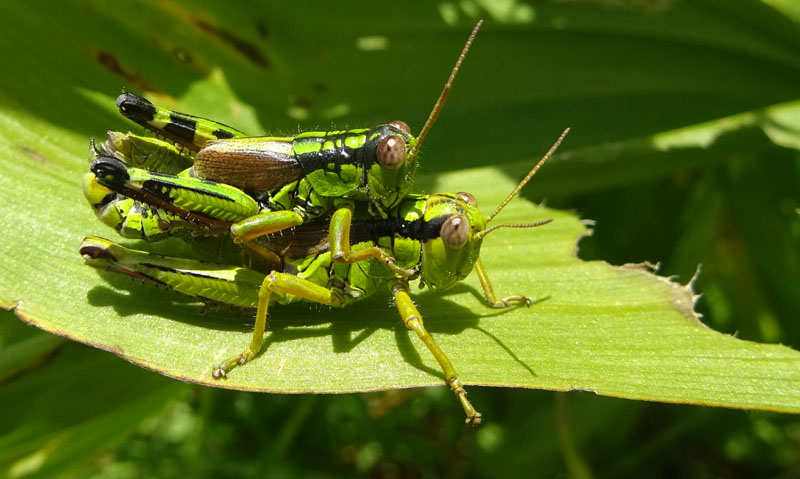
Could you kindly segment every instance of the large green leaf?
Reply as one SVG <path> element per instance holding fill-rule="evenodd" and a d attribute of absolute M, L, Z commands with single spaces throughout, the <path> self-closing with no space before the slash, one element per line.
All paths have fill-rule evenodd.
<path fill-rule="evenodd" d="M 420 3 L 410 16 L 408 6 L 397 4 L 370 11 L 358 6 L 305 5 L 325 14 L 300 16 L 284 7 L 216 8 L 212 5 L 64 3 L 37 8 L 9 2 L 0 7 L 0 55 L 12 65 L 0 79 L 0 205 L 0 303 L 44 329 L 107 349 L 145 366 L 182 379 L 230 387 L 277 391 L 336 392 L 442 384 L 435 362 L 403 326 L 383 297 L 338 312 L 302 304 L 272 310 L 273 329 L 263 354 L 221 383 L 210 380 L 211 364 L 243 348 L 249 339 L 250 317 L 219 310 L 200 316 L 199 307 L 157 289 L 98 274 L 83 264 L 76 250 L 85 234 L 113 235 L 95 220 L 80 192 L 89 137 L 101 137 L 107 128 L 129 128 L 116 114 L 113 99 L 122 87 L 147 91 L 157 102 L 224 121 L 251 132 L 324 126 L 333 121 L 350 127 L 398 118 L 421 124 L 473 20 L 481 14 L 489 19 L 462 71 L 446 109 L 425 146 L 424 169 L 429 172 L 475 165 L 524 162 L 541 153 L 564 125 L 574 126 L 563 153 L 529 189 L 557 190 L 566 170 L 582 188 L 595 188 L 686 168 L 671 152 L 691 149 L 693 164 L 718 162 L 720 155 L 702 155 L 702 149 L 732 135 L 751 145 L 748 129 L 785 124 L 755 113 L 729 130 L 730 121 L 697 127 L 698 137 L 668 130 L 800 98 L 800 35 L 795 24 L 758 2 L 725 3 L 708 0 L 647 12 L 576 5 L 468 3 L 466 7 Z M 636 266 L 618 267 L 575 259 L 575 242 L 587 231 L 574 215 L 543 209 L 519 199 L 502 214 L 505 221 L 555 218 L 554 223 L 533 231 L 501 230 L 487 238 L 482 256 L 498 292 L 524 293 L 542 299 L 530 308 L 496 312 L 484 306 L 474 278 L 448 292 L 418 294 L 418 304 L 428 326 L 467 383 L 557 389 L 582 389 L 622 397 L 792 411 L 800 411 L 800 354 L 786 347 L 749 343 L 708 330 L 694 317 L 692 292 Z M 421 181 L 431 189 L 471 190 L 483 205 L 494 206 L 514 184 L 501 170 L 483 168 Z M 797 145 L 795 131 L 780 129 L 782 145 Z M 629 169 L 636 159 L 647 158 L 647 166 Z M 513 177 L 524 168 L 512 164 Z"/>

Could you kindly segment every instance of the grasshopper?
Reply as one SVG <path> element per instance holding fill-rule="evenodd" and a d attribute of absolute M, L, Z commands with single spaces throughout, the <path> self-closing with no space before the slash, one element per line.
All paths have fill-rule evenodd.
<path fill-rule="evenodd" d="M 482 23 L 480 20 L 471 32 L 444 87 L 420 133 L 415 138 L 406 122 L 395 121 L 372 128 L 317 132 L 305 132 L 289 137 L 248 137 L 243 133 L 222 123 L 157 107 L 147 100 L 130 93 L 124 93 L 117 98 L 117 105 L 124 116 L 195 153 L 193 165 L 189 175 L 234 186 L 247 192 L 265 206 L 244 224 L 237 225 L 231 232 L 236 242 L 246 242 L 258 237 L 296 226 L 335 210 L 337 234 L 347 234 L 355 201 L 367 201 L 374 217 L 385 218 L 410 190 L 421 145 L 444 105 L 455 77 Z M 108 143 L 107 153 L 122 153 L 116 156 L 129 157 L 130 147 L 120 140 Z M 343 262 L 358 261 L 347 256 L 336 260 Z M 151 160 L 139 161 L 134 158 L 132 164 L 151 162 Z"/>
<path fill-rule="evenodd" d="M 467 399 L 467 393 L 451 362 L 424 326 L 422 317 L 409 296 L 409 279 L 388 267 L 368 251 L 380 250 L 389 254 L 400 267 L 414 271 L 421 283 L 435 289 L 445 289 L 466 278 L 474 268 L 489 306 L 500 308 L 516 305 L 530 305 L 531 301 L 524 296 L 497 297 L 480 258 L 481 243 L 489 233 L 503 227 L 528 228 L 547 224 L 550 220 L 527 223 L 502 223 L 489 227 L 492 220 L 519 192 L 557 148 L 567 133 L 567 128 L 542 158 L 493 212 L 485 217 L 479 210 L 475 198 L 466 192 L 407 196 L 381 220 L 367 214 L 352 221 L 348 236 L 327 236 L 327 221 L 316 220 L 275 235 L 260 237 L 257 244 L 281 257 L 283 267 L 273 269 L 268 273 L 240 266 L 230 266 L 164 256 L 128 249 L 103 238 L 87 237 L 81 246 L 80 253 L 88 265 L 150 280 L 179 292 L 205 300 L 257 308 L 255 328 L 251 342 L 245 350 L 225 360 L 214 368 L 213 377 L 223 378 L 235 367 L 248 362 L 261 351 L 270 302 L 286 303 L 301 300 L 340 307 L 376 293 L 391 294 L 405 326 L 413 331 L 431 352 L 443 371 L 446 382 L 459 400 L 470 424 L 480 424 L 482 416 Z M 215 221 L 229 221 L 229 211 L 218 210 L 217 203 L 223 196 L 245 203 L 249 201 L 234 199 L 236 187 L 206 181 L 207 190 L 195 189 L 196 201 L 208 203 L 207 213 Z M 336 251 L 347 250 L 363 256 L 357 263 L 343 264 L 335 262 Z M 176 205 L 173 211 L 179 218 L 192 214 Z M 136 199 L 145 202 L 152 198 L 137 194 Z M 155 202 L 147 204 L 160 209 L 164 204 Z M 171 181 L 181 181 L 178 177 L 166 177 Z"/>
<path fill-rule="evenodd" d="M 279 258 L 252 243 L 255 238 L 293 227 L 335 210 L 330 232 L 331 238 L 348 236 L 355 201 L 367 201 L 374 216 L 385 218 L 409 191 L 416 167 L 419 148 L 443 107 L 455 77 L 482 23 L 480 20 L 469 36 L 444 87 L 419 135 L 414 138 L 405 122 L 395 121 L 374 128 L 329 132 L 305 132 L 293 137 L 246 137 L 244 133 L 222 123 L 157 107 L 147 100 L 130 93 L 123 93 L 117 100 L 117 106 L 124 116 L 174 142 L 111 131 L 90 173 L 84 176 L 84 193 L 100 219 L 126 237 L 144 237 L 153 240 L 188 231 L 197 234 L 219 233 L 218 222 L 213 229 L 202 218 L 193 225 L 171 215 L 169 205 L 177 201 L 175 183 L 162 187 L 159 202 L 168 208 L 150 210 L 131 198 L 130 189 L 160 182 L 145 180 L 147 173 L 136 171 L 133 176 L 141 179 L 140 184 L 122 186 L 118 182 L 123 176 L 132 177 L 118 164 L 112 165 L 109 158 L 116 158 L 126 165 L 189 177 L 197 177 L 231 185 L 242 189 L 258 201 L 259 208 L 248 209 L 249 215 L 230 222 L 230 232 L 236 242 L 242 243 L 274 262 Z M 377 253 L 379 259 L 400 274 L 410 275 L 408 271 L 396 267 L 389 255 Z M 346 250 L 334 260 L 345 264 L 359 261 L 364 256 L 351 256 Z M 181 167 L 193 161 L 174 145 L 196 152 L 191 168 L 181 172 Z M 124 188 L 129 194 L 122 194 L 114 188 Z"/>

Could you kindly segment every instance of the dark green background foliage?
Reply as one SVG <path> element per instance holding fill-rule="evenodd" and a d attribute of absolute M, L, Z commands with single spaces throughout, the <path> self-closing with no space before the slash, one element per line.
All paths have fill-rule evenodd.
<path fill-rule="evenodd" d="M 449 103 L 424 147 L 422 191 L 459 169 L 491 166 L 516 179 L 567 125 L 574 129 L 560 152 L 523 195 L 595 221 L 592 235 L 580 241 L 579 257 L 614 264 L 660 262 L 659 273 L 685 283 L 697 274 L 698 310 L 712 329 L 753 341 L 800 348 L 800 9 L 793 0 L 703 0 L 531 2 L 474 0 L 461 2 L 311 2 L 221 6 L 221 2 L 4 2 L 0 7 L 0 144 L 3 149 L 0 191 L 18 191 L 20 184 L 54 184 L 50 191 L 37 190 L 39 205 L 21 205 L 1 195 L 0 225 L 17 239 L 0 241 L 0 305 L 42 315 L 22 292 L 31 287 L 57 298 L 66 278 L 85 275 L 79 260 L 66 264 L 48 250 L 75 251 L 69 223 L 91 217 L 87 205 L 60 201 L 79 196 L 79 175 L 85 168 L 86 140 L 108 129 L 130 129 L 111 102 L 122 87 L 253 132 L 372 125 L 396 118 L 421 125 L 467 32 L 479 17 L 487 21 L 462 69 Z M 39 331 L 0 311 L 0 477 L 459 477 L 490 476 L 792 477 L 800 475 L 800 422 L 793 415 L 622 400 L 586 393 L 469 387 L 470 397 L 488 420 L 479 428 L 466 428 L 452 394 L 442 387 L 340 395 L 289 395 L 236 392 L 185 384 L 132 365 L 111 354 Z M 11 267 L 27 237 L 40 251 L 38 280 Z M 36 229 L 13 230 L 21 210 L 31 217 Z M 786 376 L 784 394 L 798 396 L 797 376 Z M 114 296 L 97 294 L 89 301 L 110 310 Z M 43 218 L 38 212 L 63 206 L 63 216 Z M 460 308 L 445 298 L 427 310 Z M 58 316 L 57 301 L 46 312 Z"/>

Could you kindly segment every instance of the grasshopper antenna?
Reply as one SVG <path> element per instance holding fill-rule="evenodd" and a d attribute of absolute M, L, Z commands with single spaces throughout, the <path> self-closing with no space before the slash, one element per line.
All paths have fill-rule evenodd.
<path fill-rule="evenodd" d="M 466 55 L 470 48 L 475 37 L 484 20 L 479 20 L 473 29 L 465 44 L 449 77 L 427 120 L 418 136 L 417 142 L 412 151 L 410 156 L 413 157 L 417 155 L 423 140 L 438 117 L 445 103 L 450 91 L 453 82 Z"/>
<path fill-rule="evenodd" d="M 518 228 L 529 228 L 541 226 L 549 223 L 553 221 L 553 218 L 540 221 L 531 223 L 503 223 L 496 225 L 478 233 L 476 233 L 475 238 L 479 239 L 483 238 L 493 231 L 503 227 Z"/>
<path fill-rule="evenodd" d="M 485 218 L 487 223 L 491 221 L 519 192 L 530 180 L 550 157 L 554 153 L 570 130 L 570 128 L 566 128 L 547 152 L 533 168 L 528 173 L 515 188 L 497 208 L 489 215 Z M 490 230 L 488 230 L 482 235 L 484 236 Z"/>
<path fill-rule="evenodd" d="M 570 130 L 567 127 L 548 151 L 520 182 L 510 194 L 506 198 L 491 214 L 486 217 L 487 224 L 509 203 L 530 180 L 547 160 L 552 156 Z M 476 234 L 474 238 L 479 239 L 483 238 L 493 231 L 503 227 L 520 228 L 530 228 L 539 226 L 553 222 L 552 218 L 532 223 L 502 223 L 489 228 Z"/>

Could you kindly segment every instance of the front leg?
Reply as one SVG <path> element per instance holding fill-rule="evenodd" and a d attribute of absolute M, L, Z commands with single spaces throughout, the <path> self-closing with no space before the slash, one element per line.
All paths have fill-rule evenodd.
<path fill-rule="evenodd" d="M 393 288 L 394 299 L 398 310 L 407 328 L 415 332 L 433 355 L 439 364 L 444 374 L 446 382 L 457 396 L 466 414 L 466 424 L 480 424 L 483 415 L 475 409 L 467 398 L 467 393 L 451 362 L 429 333 L 424 326 L 421 315 L 408 295 L 408 284 L 404 282 L 398 282 Z"/>
<path fill-rule="evenodd" d="M 304 223 L 304 218 L 297 212 L 290 210 L 263 210 L 258 213 L 235 223 L 231 227 L 231 231 L 233 238 L 236 243 L 246 243 L 262 236 L 278 232 L 290 228 L 298 226 Z"/>
<path fill-rule="evenodd" d="M 482 264 L 480 257 L 476 262 L 474 268 L 477 274 L 485 296 L 490 306 L 494 308 L 502 308 L 514 305 L 522 305 L 529 306 L 532 304 L 530 299 L 524 296 L 516 295 L 505 297 L 499 300 L 496 296 L 485 269 Z"/>
<path fill-rule="evenodd" d="M 418 273 L 415 269 L 406 269 L 397 265 L 395 258 L 376 245 L 355 252 L 351 251 L 350 234 L 352 219 L 352 206 L 348 205 L 339 208 L 332 216 L 330 224 L 330 250 L 333 261 L 337 263 L 356 263 L 368 259 L 376 259 L 391 269 L 401 278 L 405 280 L 414 279 Z"/>
<path fill-rule="evenodd" d="M 303 224 L 303 217 L 294 211 L 286 210 L 273 211 L 269 210 L 263 210 L 257 214 L 233 224 L 230 229 L 234 242 L 238 243 L 272 263 L 279 265 L 283 263 L 281 257 L 274 252 L 252 241 L 262 236 L 274 233 Z"/>

